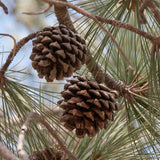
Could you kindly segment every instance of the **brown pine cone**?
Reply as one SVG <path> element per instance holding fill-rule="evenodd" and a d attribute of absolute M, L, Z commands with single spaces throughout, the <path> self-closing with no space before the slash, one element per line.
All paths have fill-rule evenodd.
<path fill-rule="evenodd" d="M 35 151 L 32 156 L 29 156 L 29 160 L 31 160 L 69 160 L 65 158 L 65 159 L 64 158 L 64 154 L 63 156 L 64 153 L 60 151 L 56 151 L 55 149 L 51 148 L 46 148 L 45 150 L 41 151 Z"/>
<path fill-rule="evenodd" d="M 65 98 L 59 101 L 58 100 L 58 105 L 65 110 L 63 114 L 60 119 L 61 122 L 65 122 L 64 127 L 71 131 L 76 128 L 76 133 L 77 137 L 82 138 L 87 134 L 90 137 L 94 136 L 99 130 L 99 128 L 101 129 L 105 128 L 106 129 L 108 125 L 108 120 L 113 121 L 114 119 L 114 112 L 112 111 L 118 110 L 118 106 L 116 102 L 115 103 L 115 99 L 118 95 L 117 92 L 112 90 L 101 84 L 99 84 L 95 81 L 91 80 L 89 80 L 85 77 L 81 77 L 75 76 L 75 77 L 71 79 L 66 83 L 64 87 L 64 91 L 61 93 L 63 98 Z"/>
<path fill-rule="evenodd" d="M 61 80 L 65 77 L 70 77 L 74 71 L 78 70 L 82 67 L 80 66 L 85 63 L 87 50 L 85 43 L 85 40 L 78 34 L 73 32 L 65 26 L 63 25 L 59 25 L 61 26 L 53 27 L 48 27 L 44 28 L 41 32 L 37 34 L 37 38 L 33 41 L 33 46 L 32 53 L 30 57 L 32 61 L 32 65 L 35 70 L 37 70 L 39 78 L 41 78 L 45 77 L 45 79 L 49 82 L 53 81 L 54 79 Z"/>

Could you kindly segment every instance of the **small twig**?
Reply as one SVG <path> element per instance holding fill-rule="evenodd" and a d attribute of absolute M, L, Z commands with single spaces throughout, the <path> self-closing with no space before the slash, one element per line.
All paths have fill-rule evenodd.
<path fill-rule="evenodd" d="M 16 53 L 16 40 L 12 35 L 8 34 L 6 34 L 0 33 L 0 35 L 5 36 L 11 37 L 13 39 L 14 43 L 13 54 L 10 60 L 12 61 Z"/>
<path fill-rule="evenodd" d="M 147 23 L 147 21 L 144 15 L 144 9 L 146 9 L 148 5 L 149 1 L 150 0 L 144 0 L 142 4 L 141 2 L 141 5 L 139 9 L 139 13 L 141 18 L 140 23 L 143 24 Z"/>
<path fill-rule="evenodd" d="M 18 140 L 17 150 L 20 156 L 25 160 L 29 159 L 27 154 L 24 150 L 23 148 L 23 144 L 25 136 L 25 134 L 28 128 L 32 121 L 36 119 L 37 120 L 46 127 L 46 128 L 49 132 L 57 141 L 62 150 L 71 158 L 74 160 L 78 160 L 66 147 L 64 144 L 64 143 L 60 138 L 49 124 L 44 120 L 42 116 L 35 112 L 31 112 L 28 116 L 26 120 L 21 129 L 21 130 Z"/>
<path fill-rule="evenodd" d="M 117 27 L 126 29 L 131 31 L 132 32 L 136 33 L 140 35 L 145 38 L 150 40 L 153 41 L 154 37 L 155 36 L 150 35 L 150 34 L 135 27 L 129 24 L 115 20 L 113 20 L 106 18 L 98 16 L 95 17 L 100 21 L 104 23 L 110 24 L 114 26 L 118 26 Z"/>
<path fill-rule="evenodd" d="M 123 158 L 116 153 L 107 143 L 105 143 L 108 148 L 113 152 L 111 153 L 115 153 L 118 158 L 123 160 Z"/>
<path fill-rule="evenodd" d="M 48 7 L 41 11 L 37 12 L 22 12 L 22 14 L 33 15 L 39 15 L 44 13 L 48 11 L 52 6 L 53 5 L 48 4 Z"/>
<path fill-rule="evenodd" d="M 25 37 L 18 42 L 14 48 L 14 50 L 13 48 L 9 55 L 6 61 L 6 62 L 2 67 L 0 71 L 1 74 L 4 74 L 6 71 L 8 67 L 19 50 L 30 40 L 34 38 L 37 34 L 37 33 L 41 32 L 39 31 L 37 32 L 29 34 L 27 37 Z"/>
<path fill-rule="evenodd" d="M 8 14 L 8 9 L 0 0 L 0 5 L 3 9 L 6 14 Z"/>
<path fill-rule="evenodd" d="M 16 157 L 5 145 L 0 142 L 0 157 L 6 160 L 18 160 L 20 159 Z"/>
<path fill-rule="evenodd" d="M 144 0 L 139 9 L 139 13 L 141 18 L 141 23 L 144 24 L 147 22 L 147 21 L 144 15 L 144 8 L 145 10 L 148 6 L 152 12 L 153 13 L 155 18 L 160 25 L 160 11 L 159 10 L 154 3 L 153 0 Z"/>
<path fill-rule="evenodd" d="M 159 24 L 160 26 L 160 11 L 156 6 L 153 1 L 150 0 L 148 6 L 153 13 L 155 18 Z"/>

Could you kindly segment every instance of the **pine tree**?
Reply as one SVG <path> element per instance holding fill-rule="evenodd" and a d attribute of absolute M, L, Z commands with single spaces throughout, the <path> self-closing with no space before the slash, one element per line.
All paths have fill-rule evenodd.
<path fill-rule="evenodd" d="M 160 159 L 160 48 L 160 5 L 159 0 L 80 0 L 73 1 L 68 0 L 41 0 L 44 4 L 48 3 L 48 7 L 39 12 L 25 13 L 33 16 L 40 16 L 46 12 L 57 18 L 59 25 L 55 24 L 46 27 L 40 26 L 41 29 L 36 32 L 30 34 L 16 43 L 16 39 L 12 35 L 0 33 L 0 35 L 12 38 L 14 42 L 14 46 L 5 63 L 1 65 L 0 74 L 1 99 L 0 116 L 0 155 L 1 159 L 10 160 L 16 160 L 20 159 L 29 160 L 66 160 L 70 159 L 77 160 L 117 160 L 121 159 L 125 160 Z M 9 67 L 14 58 L 23 47 L 23 46 L 31 40 L 32 42 L 32 53 L 27 53 L 30 57 L 33 69 L 37 69 L 36 77 L 43 78 L 44 85 L 40 80 L 38 87 L 31 84 L 27 85 L 22 81 L 16 77 L 17 73 L 21 75 L 28 74 L 21 71 L 17 71 Z M 57 93 L 53 86 L 58 82 L 63 83 L 64 88 L 61 86 L 61 91 Z M 8 10 L 6 5 L 0 1 L 0 6 L 7 15 Z"/>

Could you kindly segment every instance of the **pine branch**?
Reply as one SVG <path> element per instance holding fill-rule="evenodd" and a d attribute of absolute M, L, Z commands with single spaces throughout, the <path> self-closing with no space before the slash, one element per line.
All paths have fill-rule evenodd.
<path fill-rule="evenodd" d="M 160 11 L 159 10 L 154 3 L 153 0 L 144 0 L 139 9 L 139 13 L 141 18 L 141 23 L 144 24 L 147 22 L 147 21 L 144 15 L 144 11 L 148 6 L 152 12 L 153 13 L 155 18 L 160 25 Z"/>
<path fill-rule="evenodd" d="M 37 12 L 22 12 L 23 14 L 32 15 L 37 15 L 42 14 L 48 11 L 52 6 L 53 5 L 47 5 L 49 6 L 44 9 L 44 10 Z"/>
<path fill-rule="evenodd" d="M 26 152 L 24 151 L 23 146 L 25 135 L 25 134 L 27 131 L 29 126 L 32 122 L 32 121 L 36 119 L 38 121 L 46 127 L 46 128 L 52 136 L 52 137 L 56 139 L 58 143 L 61 148 L 68 156 L 74 160 L 78 160 L 66 147 L 64 144 L 64 143 L 61 139 L 56 133 L 56 131 L 54 131 L 52 127 L 46 122 L 42 116 L 35 112 L 31 112 L 28 116 L 21 129 L 21 130 L 18 140 L 17 150 L 19 154 L 24 160 L 28 160 L 28 156 Z"/>
<path fill-rule="evenodd" d="M 20 159 L 16 157 L 5 145 L 0 142 L 0 157 L 5 159 L 6 160 L 18 160 Z"/>
<path fill-rule="evenodd" d="M 8 14 L 8 9 L 0 0 L 0 7 L 2 7 L 5 13 Z"/>
<path fill-rule="evenodd" d="M 147 39 L 150 39 L 148 40 L 152 41 L 154 40 L 154 36 L 150 35 L 150 34 L 135 27 L 129 24 L 115 20 L 113 20 L 106 18 L 98 16 L 95 17 L 100 21 L 104 23 L 110 24 L 117 27 L 126 29 L 131 31 L 132 32 L 136 33 Z"/>
<path fill-rule="evenodd" d="M 27 42 L 35 37 L 37 33 L 41 32 L 39 31 L 37 32 L 29 34 L 27 37 L 25 37 L 18 42 L 15 46 L 14 49 L 13 48 L 9 55 L 5 63 L 2 67 L 0 71 L 1 74 L 4 75 L 8 67 L 12 61 L 14 57 L 15 57 L 17 53 Z"/>

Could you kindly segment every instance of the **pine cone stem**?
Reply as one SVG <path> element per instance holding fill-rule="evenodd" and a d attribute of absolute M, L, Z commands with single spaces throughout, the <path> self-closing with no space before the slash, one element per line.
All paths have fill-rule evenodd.
<path fill-rule="evenodd" d="M 64 5 L 56 4 L 54 6 L 55 12 L 57 19 L 59 22 L 59 24 L 62 24 L 66 26 L 74 32 L 76 32 L 76 31 L 71 20 L 67 9 Z M 66 2 L 66 0 L 59 0 L 62 1 Z"/>

